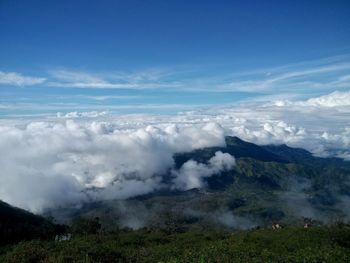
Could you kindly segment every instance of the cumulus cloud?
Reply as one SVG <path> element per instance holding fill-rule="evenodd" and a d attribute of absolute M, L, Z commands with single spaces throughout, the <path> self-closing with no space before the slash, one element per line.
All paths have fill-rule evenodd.
<path fill-rule="evenodd" d="M 285 102 L 282 104 L 279 102 L 258 102 L 247 104 L 242 104 L 235 106 L 228 106 L 220 108 L 213 108 L 192 113 L 186 116 L 187 119 L 201 121 L 215 121 L 224 127 L 227 135 L 234 135 L 257 144 L 280 144 L 284 143 L 293 147 L 300 147 L 310 151 L 315 155 L 324 157 L 331 156 L 337 156 L 342 158 L 349 159 L 350 151 L 350 139 L 349 141 L 350 121 L 349 117 L 350 111 L 350 106 L 348 103 L 349 91 L 343 92 L 338 91 L 322 96 L 302 101 Z"/>
<path fill-rule="evenodd" d="M 226 170 L 234 165 L 234 157 L 219 152 L 207 163 L 187 162 L 178 170 L 174 170 L 173 154 L 200 148 L 214 146 L 224 146 L 224 135 L 233 135 L 258 144 L 278 144 L 285 143 L 290 146 L 304 148 L 319 156 L 336 156 L 350 160 L 350 107 L 347 103 L 348 92 L 336 92 L 328 95 L 303 101 L 295 101 L 295 106 L 277 106 L 275 102 L 269 103 L 258 102 L 251 104 L 228 106 L 181 113 L 174 115 L 121 115 L 117 116 L 95 112 L 79 112 L 61 115 L 41 121 L 26 119 L 5 119 L 0 121 L 0 168 L 0 199 L 15 205 L 35 211 L 39 211 L 44 208 L 84 201 L 88 198 L 97 200 L 115 198 L 122 199 L 151 192 L 164 187 L 163 175 L 169 173 L 173 176 L 172 187 L 184 190 L 196 187 L 205 187 L 205 178 Z"/>
<path fill-rule="evenodd" d="M 225 171 L 230 170 L 235 165 L 235 161 L 234 157 L 227 153 L 223 153 L 219 151 L 209 160 L 208 164 L 199 163 L 195 161 L 190 160 L 183 164 L 179 170 L 174 170 L 172 174 L 175 177 L 173 181 L 174 183 L 174 187 L 181 190 L 187 190 L 195 188 L 202 188 L 205 184 L 203 179 L 219 173 Z"/>
<path fill-rule="evenodd" d="M 45 82 L 46 79 L 45 78 L 37 77 L 25 76 L 19 73 L 13 72 L 6 72 L 0 71 L 0 85 L 5 85 L 24 86 L 30 86 L 40 84 L 44 82 Z"/>
<path fill-rule="evenodd" d="M 343 92 L 336 91 L 329 94 L 322 96 L 314 98 L 309 99 L 305 101 L 293 101 L 283 100 L 277 101 L 276 100 L 275 105 L 281 107 L 291 106 L 312 107 L 335 107 L 350 106 L 350 91 L 344 92 Z"/>
<path fill-rule="evenodd" d="M 318 97 L 319 98 L 314 98 L 307 100 L 305 104 L 308 105 L 313 106 L 329 107 L 350 106 L 350 91 L 346 92 L 342 92 L 336 91 L 333 93 Z"/>
<path fill-rule="evenodd" d="M 93 189 L 88 193 L 89 197 L 97 199 L 124 198 L 147 193 L 161 187 L 161 177 L 174 165 L 173 154 L 177 152 L 189 151 L 198 148 L 224 144 L 224 131 L 219 125 L 212 123 L 200 125 L 183 126 L 171 125 L 163 127 L 149 126 L 133 129 L 118 129 L 112 123 L 102 122 L 93 122 L 79 123 L 72 120 L 68 120 L 64 122 L 31 122 L 22 126 L 0 126 L 1 167 L 0 186 L 0 199 L 15 205 L 36 211 L 48 207 L 62 205 L 66 203 L 84 200 L 86 196 L 86 189 Z"/>

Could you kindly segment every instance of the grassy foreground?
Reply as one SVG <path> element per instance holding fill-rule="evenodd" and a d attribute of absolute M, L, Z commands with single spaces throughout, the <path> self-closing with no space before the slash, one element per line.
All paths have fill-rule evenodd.
<path fill-rule="evenodd" d="M 304 228 L 290 227 L 278 230 L 264 229 L 232 233 L 220 233 L 210 232 L 204 233 L 190 232 L 171 234 L 160 231 L 150 232 L 146 230 L 117 232 L 115 233 L 75 236 L 69 241 L 26 241 L 7 247 L 2 247 L 0 251 L 0 262 L 24 263 L 29 262 L 55 263 L 82 262 L 350 262 L 350 227 L 346 225 L 341 226 Z"/>

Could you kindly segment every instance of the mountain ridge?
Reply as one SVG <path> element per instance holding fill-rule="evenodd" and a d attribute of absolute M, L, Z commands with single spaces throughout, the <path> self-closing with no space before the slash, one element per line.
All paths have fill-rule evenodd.
<path fill-rule="evenodd" d="M 333 158 L 325 158 L 315 157 L 309 152 L 303 149 L 290 147 L 285 145 L 269 145 L 261 146 L 241 140 L 237 137 L 226 137 L 226 147 L 210 147 L 174 155 L 175 168 L 179 169 L 186 162 L 191 160 L 206 164 L 219 151 L 231 154 L 236 158 L 236 164 L 231 170 L 222 172 L 203 179 L 205 184 L 204 188 L 183 191 L 167 188 L 144 195 L 137 196 L 124 200 L 106 200 L 84 205 L 79 209 L 71 208 L 64 211 L 65 215 L 68 219 L 72 216 L 99 217 L 107 225 L 111 222 L 117 222 L 121 226 L 134 228 L 145 227 L 162 227 L 170 215 L 177 224 L 189 227 L 203 227 L 207 225 L 223 225 L 230 228 L 242 227 L 242 224 L 231 223 L 238 220 L 248 222 L 246 226 L 267 225 L 276 220 L 293 224 L 302 221 L 306 218 L 328 222 L 334 218 L 342 218 L 346 220 L 350 219 L 350 212 L 346 205 L 346 201 L 350 196 L 350 162 L 343 161 Z M 51 209 L 47 214 L 58 218 L 62 210 Z M 171 173 L 165 179 L 171 181 Z M 225 216 L 227 222 L 220 219 Z M 303 156 L 308 157 L 303 161 Z"/>

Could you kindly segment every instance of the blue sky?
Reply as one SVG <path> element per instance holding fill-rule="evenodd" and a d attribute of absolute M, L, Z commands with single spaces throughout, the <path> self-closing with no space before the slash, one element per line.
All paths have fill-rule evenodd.
<path fill-rule="evenodd" d="M 305 98 L 321 95 L 337 90 L 350 90 L 350 1 L 120 1 L 19 1 L 1 0 L 0 7 L 0 116 L 7 116 L 93 110 L 120 113 L 165 113 L 189 110 L 193 108 L 213 105 L 234 104 L 238 102 L 278 98 Z"/>

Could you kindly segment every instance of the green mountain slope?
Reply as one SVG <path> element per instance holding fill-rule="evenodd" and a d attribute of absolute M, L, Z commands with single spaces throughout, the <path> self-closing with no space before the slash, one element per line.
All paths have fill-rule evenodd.
<path fill-rule="evenodd" d="M 189 160 L 205 163 L 218 151 L 229 153 L 236 157 L 236 165 L 232 170 L 205 178 L 206 187 L 202 189 L 193 189 L 186 191 L 178 191 L 167 188 L 160 191 L 126 200 L 112 200 L 86 204 L 81 208 L 51 210 L 48 214 L 57 218 L 70 219 L 77 216 L 94 217 L 99 217 L 104 225 L 118 224 L 122 227 L 140 228 L 141 227 L 169 229 L 169 225 L 176 230 L 189 228 L 204 229 L 209 227 L 220 228 L 231 228 L 245 229 L 257 226 L 268 226 L 277 221 L 286 224 L 297 224 L 302 225 L 306 218 L 327 223 L 337 221 L 348 221 L 350 217 L 350 163 L 336 158 L 322 158 L 314 157 L 308 152 L 302 149 L 295 149 L 285 145 L 277 146 L 260 146 L 243 141 L 236 137 L 226 137 L 227 147 L 212 147 L 176 155 L 175 159 L 178 169 L 184 163 Z M 165 179 L 171 181 L 171 173 Z"/>
<path fill-rule="evenodd" d="M 45 238 L 51 238 L 57 233 L 64 231 L 64 227 L 62 226 L 56 225 L 41 216 L 35 215 L 22 209 L 16 208 L 4 202 L 0 201 L 0 246 L 3 245 L 17 242 L 23 240 L 27 240 Z"/>
<path fill-rule="evenodd" d="M 292 227 L 284 228 L 277 231 L 270 229 L 264 229 L 231 233 L 219 232 L 213 232 L 208 229 L 204 232 L 195 231 L 171 234 L 161 231 L 150 231 L 146 230 L 132 231 L 123 231 L 115 233 L 81 236 L 73 236 L 73 240 L 62 242 L 51 241 L 47 242 L 25 242 L 9 248 L 7 252 L 0 255 L 0 262 L 13 263 L 21 262 L 26 263 L 38 262 L 47 263 L 101 262 L 105 263 L 126 262 L 186 262 L 190 263 L 197 262 L 221 262 L 225 263 L 238 262 L 287 262 L 291 263 L 318 262 L 349 262 L 350 258 L 350 226 L 333 226 L 331 227 L 315 227 L 307 229 Z"/>

